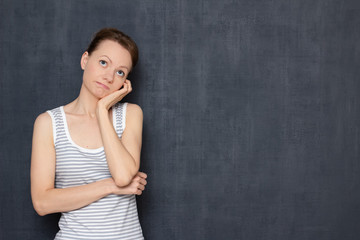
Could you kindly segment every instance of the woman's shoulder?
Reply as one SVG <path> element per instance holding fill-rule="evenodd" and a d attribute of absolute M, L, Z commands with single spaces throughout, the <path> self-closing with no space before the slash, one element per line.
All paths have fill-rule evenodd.
<path fill-rule="evenodd" d="M 138 104 L 126 102 L 126 114 L 128 118 L 136 117 L 135 118 L 141 117 L 143 116 L 143 112 L 141 107 Z"/>
<path fill-rule="evenodd" d="M 122 108 L 123 114 L 123 118 L 127 120 L 124 121 L 125 124 L 123 125 L 129 126 L 127 127 L 134 125 L 141 125 L 143 121 L 143 113 L 142 109 L 139 105 L 134 103 L 125 102 L 119 104 L 123 104 L 124 107 Z"/>
<path fill-rule="evenodd" d="M 44 138 L 51 139 L 52 137 L 52 130 L 51 132 L 52 126 L 52 121 L 51 116 L 46 112 L 42 112 L 44 113 L 40 113 L 36 118 L 34 122 L 34 126 L 33 131 L 34 131 L 34 135 L 41 136 L 46 137 Z"/>
<path fill-rule="evenodd" d="M 118 109 L 122 109 L 122 111 L 126 111 L 126 115 L 128 115 L 128 113 L 133 114 L 142 114 L 142 109 L 138 104 L 127 102 L 119 102 L 115 104 L 115 108 Z"/>
<path fill-rule="evenodd" d="M 49 114 L 46 112 L 47 111 L 41 113 L 36 117 L 35 122 L 42 122 L 46 121 L 45 122 L 49 120 L 51 120 L 51 118 Z"/>
<path fill-rule="evenodd" d="M 126 133 L 125 132 L 137 132 L 142 131 L 143 119 L 143 112 L 141 108 L 138 104 L 132 103 L 126 103 L 126 110 L 125 108 L 126 113 L 126 117 L 124 116 L 126 119 L 123 126 L 125 130 L 124 134 L 125 137 Z"/>
<path fill-rule="evenodd" d="M 141 112 L 142 114 L 142 109 L 138 104 L 126 102 L 127 107 L 127 111 L 135 112 L 139 113 Z"/>
<path fill-rule="evenodd" d="M 35 125 L 41 126 L 43 128 L 51 128 L 52 126 L 52 116 L 50 116 L 56 112 L 56 111 L 60 111 L 60 107 L 62 106 L 58 106 L 47 110 L 39 114 L 36 118 L 34 124 Z"/>

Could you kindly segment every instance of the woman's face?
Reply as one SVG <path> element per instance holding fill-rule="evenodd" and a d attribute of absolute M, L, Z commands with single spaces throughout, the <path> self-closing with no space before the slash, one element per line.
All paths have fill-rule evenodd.
<path fill-rule="evenodd" d="M 81 62 L 81 67 L 84 71 L 83 76 L 83 84 L 91 93 L 100 99 L 115 91 L 119 90 L 123 85 L 127 77 L 132 66 L 131 54 L 117 42 L 110 40 L 103 40 L 98 46 L 90 55 L 86 52 L 82 55 Z"/>

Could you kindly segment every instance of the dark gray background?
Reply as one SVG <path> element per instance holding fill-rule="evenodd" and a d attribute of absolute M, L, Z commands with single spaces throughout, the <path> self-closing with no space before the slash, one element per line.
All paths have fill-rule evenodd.
<path fill-rule="evenodd" d="M 139 44 L 140 61 L 131 77 L 134 91 L 123 100 L 136 103 L 142 107 L 144 114 L 144 126 L 141 170 L 149 174 L 147 190 L 138 199 L 139 216 L 146 239 L 186 239 L 303 240 L 360 239 L 360 165 L 359 161 L 360 115 L 359 105 L 360 1 L 311 0 L 235 1 L 227 0 L 179 1 L 122 1 L 114 0 L 98 1 L 0 0 L 0 129 L 1 133 L 0 170 L 0 239 L 52 239 L 57 231 L 58 214 L 41 217 L 36 214 L 31 204 L 29 174 L 33 123 L 37 115 L 45 111 L 68 103 L 77 97 L 81 83 L 80 58 L 94 32 L 105 26 L 116 27 L 128 34 Z"/>

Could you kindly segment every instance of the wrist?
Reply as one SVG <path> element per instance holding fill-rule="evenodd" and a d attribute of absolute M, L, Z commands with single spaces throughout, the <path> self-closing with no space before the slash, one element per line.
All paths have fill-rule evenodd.
<path fill-rule="evenodd" d="M 98 104 L 96 108 L 96 114 L 98 118 L 102 116 L 107 116 L 108 111 L 105 106 L 100 105 Z"/>
<path fill-rule="evenodd" d="M 104 184 L 103 188 L 105 191 L 106 195 L 113 194 L 114 194 L 116 190 L 116 186 L 115 183 L 112 178 L 106 178 L 108 179 L 104 179 Z"/>

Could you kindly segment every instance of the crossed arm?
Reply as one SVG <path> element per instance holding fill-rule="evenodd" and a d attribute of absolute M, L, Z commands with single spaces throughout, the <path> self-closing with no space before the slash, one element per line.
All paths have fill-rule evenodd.
<path fill-rule="evenodd" d="M 136 194 L 140 195 L 146 184 L 146 173 L 138 172 L 140 163 L 141 140 L 142 128 L 142 112 L 140 107 L 134 104 L 128 104 L 126 127 L 120 140 L 118 137 L 108 118 L 106 119 L 107 113 L 101 111 L 98 116 L 101 134 L 103 139 L 104 148 L 112 178 L 105 179 L 85 185 L 60 189 L 55 188 L 54 184 L 55 178 L 55 169 L 56 161 L 51 118 L 47 113 L 40 114 L 35 121 L 34 125 L 31 158 L 31 194 L 34 207 L 39 216 L 57 212 L 64 212 L 74 210 L 85 206 L 93 202 L 110 194 Z"/>

